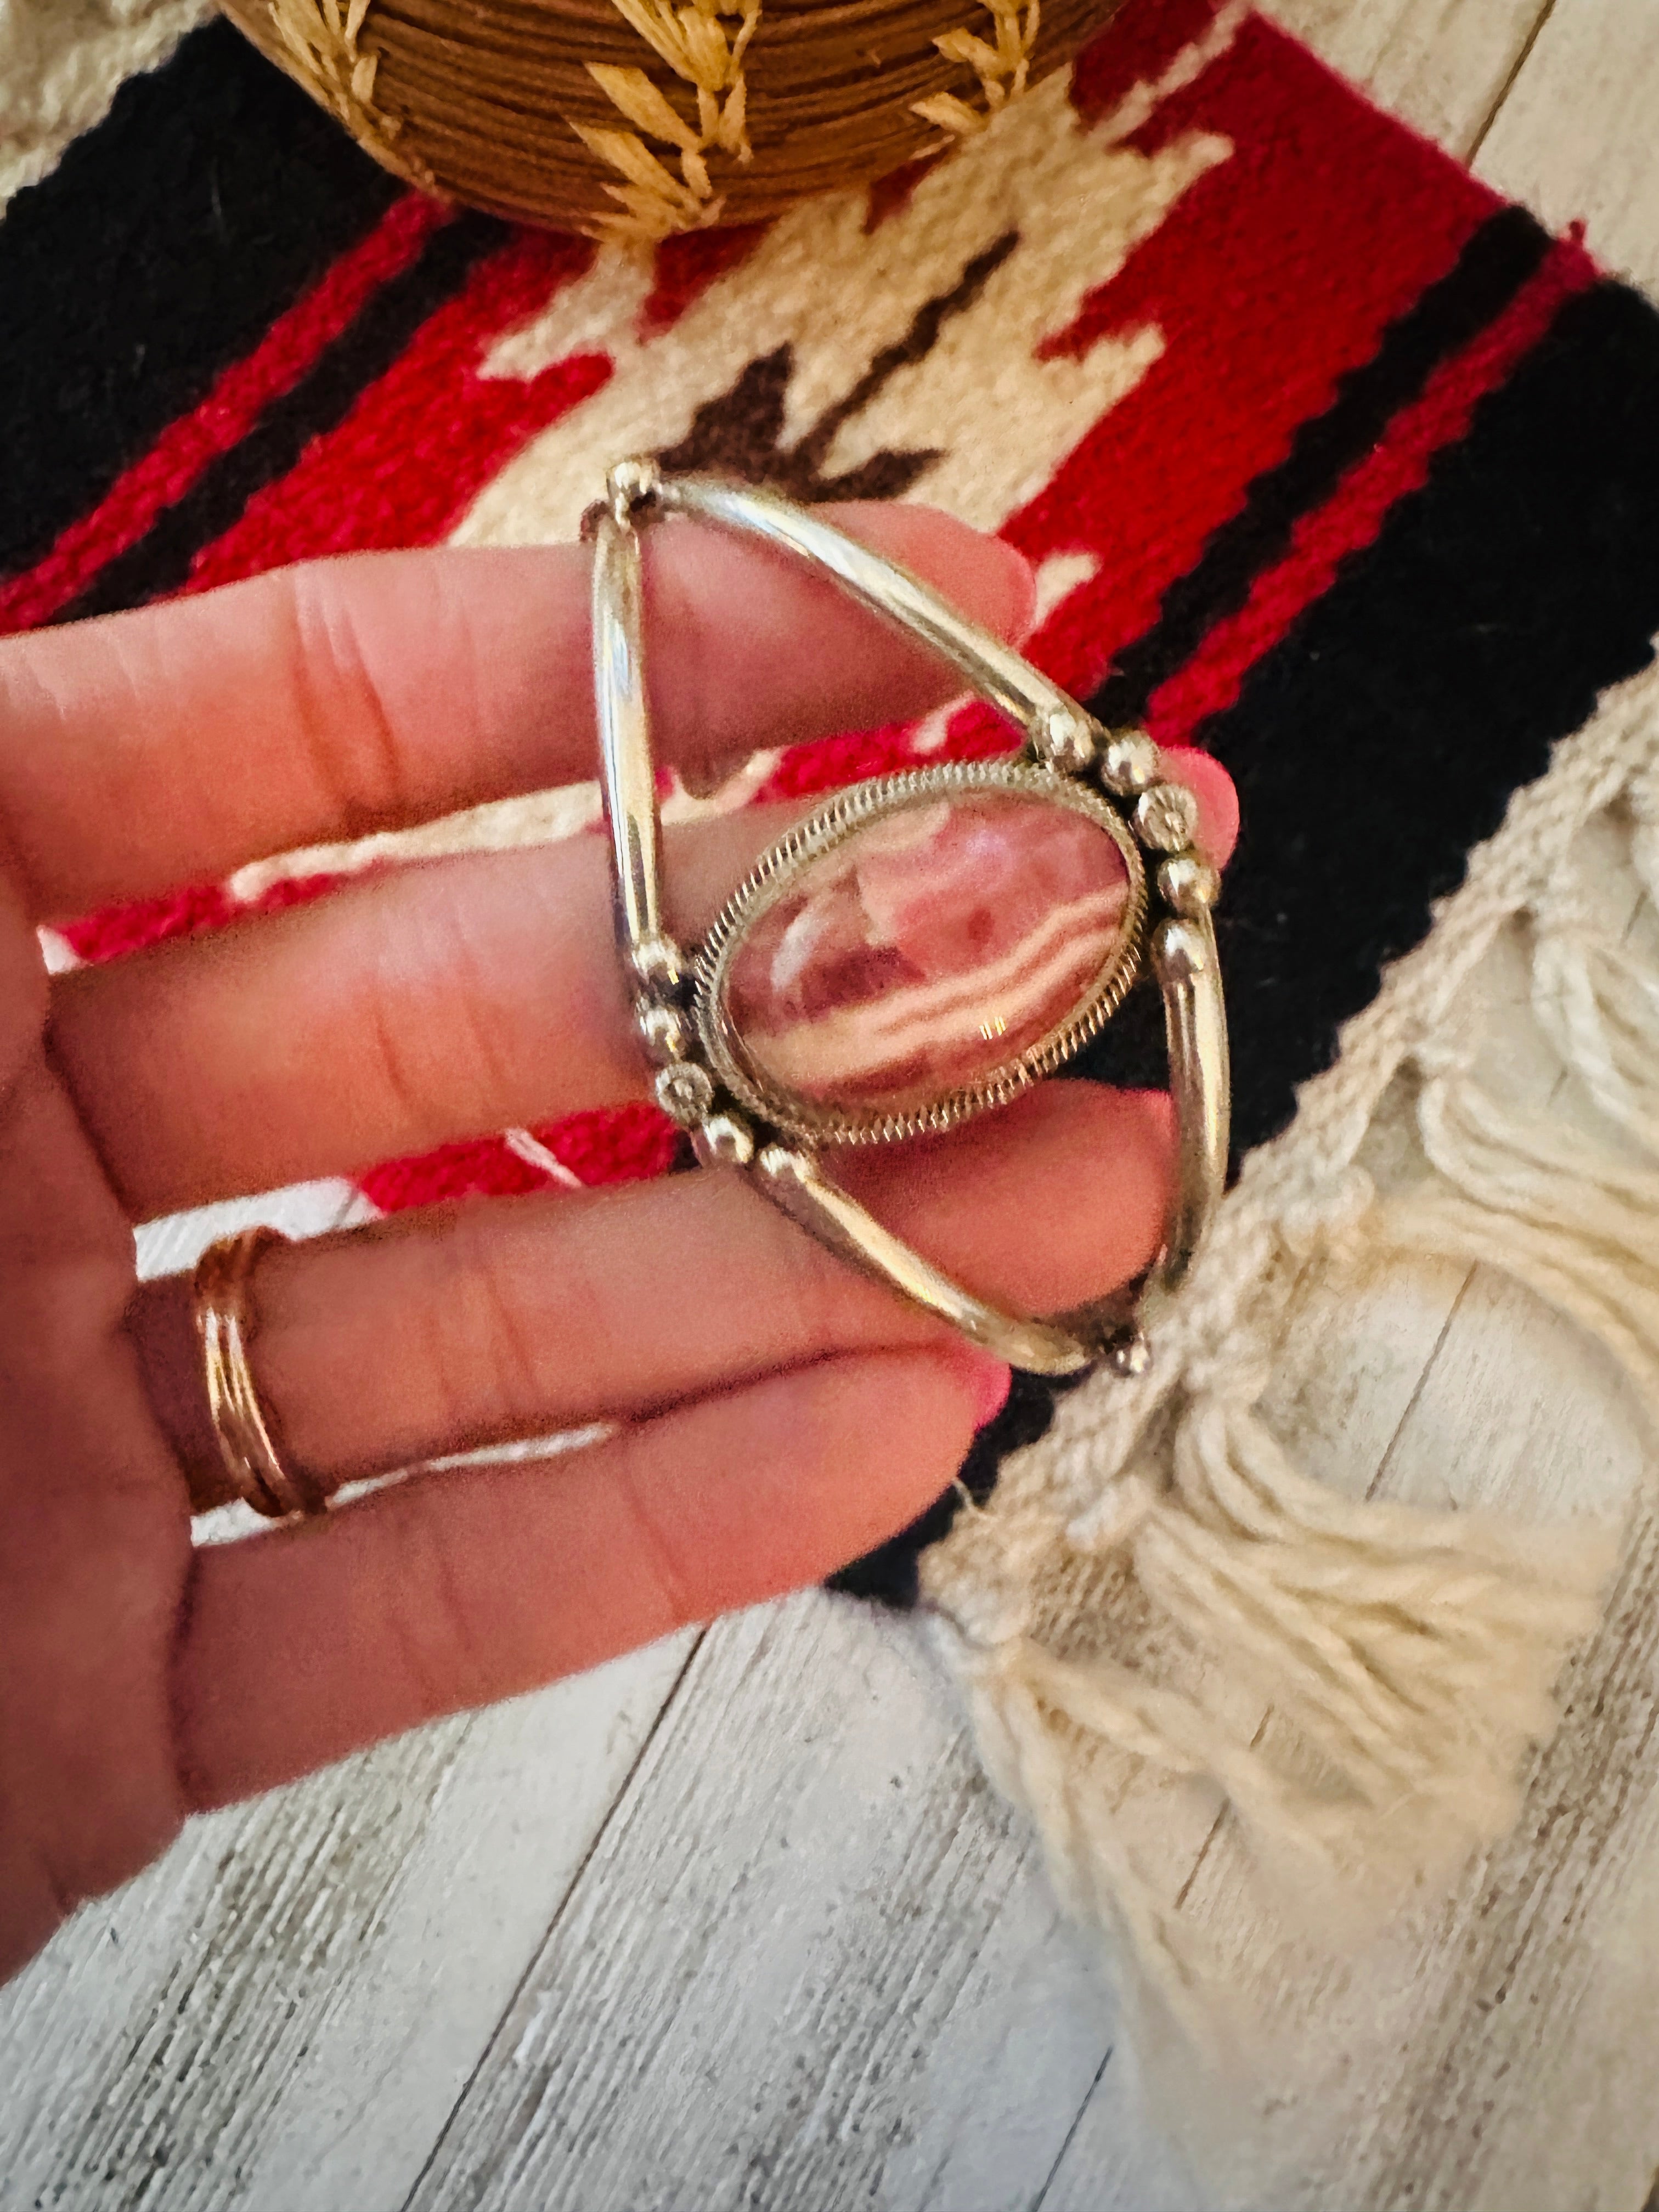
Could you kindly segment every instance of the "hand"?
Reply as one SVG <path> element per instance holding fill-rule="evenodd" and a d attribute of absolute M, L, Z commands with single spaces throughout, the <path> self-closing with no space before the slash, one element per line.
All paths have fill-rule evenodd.
<path fill-rule="evenodd" d="M 181 1282 L 134 1286 L 133 1222 L 644 1091 L 611 940 L 603 841 L 447 860 L 362 879 L 314 903 L 48 981 L 35 926 L 226 873 L 269 852 L 410 823 L 592 773 L 585 553 L 561 550 L 375 556 L 280 573 L 196 599 L 0 643 L 0 1950 L 12 1968 L 82 1899 L 121 1881 L 165 1847 L 187 1814 L 265 1788 L 434 1715 L 516 1692 L 697 1620 L 817 1577 L 906 1523 L 946 1486 L 1007 1374 L 813 1244 L 732 1174 L 432 1210 L 266 1255 L 258 1272 L 255 1370 L 291 1455 L 330 1485 L 484 1442 L 608 1420 L 611 1438 L 555 1459 L 414 1476 L 311 1523 L 192 1553 L 187 1477 L 210 1488 L 217 1466 Z M 1143 1267 L 1157 1247 L 1172 1152 L 1167 1101 L 1060 1083 L 948 1139 L 847 1161 L 860 1195 L 973 1288 L 1034 1312 L 1093 1298 Z M 654 716 L 662 754 L 692 769 L 741 750 L 922 710 L 951 688 L 939 669 L 813 579 L 736 542 L 677 526 L 647 551 Z M 924 509 L 851 509 L 848 526 L 933 578 L 981 622 L 1018 636 L 1030 615 L 1030 577 L 1017 555 Z M 670 839 L 671 921 L 688 935 L 702 927 L 777 823 L 752 811 Z M 1219 770 L 1192 760 L 1212 854 L 1231 842 L 1232 794 Z"/>

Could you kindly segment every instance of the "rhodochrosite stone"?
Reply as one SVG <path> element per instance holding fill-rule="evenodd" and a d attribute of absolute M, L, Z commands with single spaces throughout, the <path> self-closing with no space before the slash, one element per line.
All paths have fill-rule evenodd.
<path fill-rule="evenodd" d="M 1114 837 L 1085 814 L 1046 799 L 994 792 L 917 803 L 855 831 L 817 860 L 753 923 L 732 953 L 725 983 L 725 1011 L 762 1083 L 813 1106 L 872 1114 L 909 1114 L 954 1091 L 982 1084 L 1044 1038 L 1085 1000 L 1121 943 L 1129 896 L 1128 868 Z"/>

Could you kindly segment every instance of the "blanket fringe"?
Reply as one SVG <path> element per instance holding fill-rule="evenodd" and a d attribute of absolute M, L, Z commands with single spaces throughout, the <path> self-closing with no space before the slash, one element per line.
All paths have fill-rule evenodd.
<path fill-rule="evenodd" d="M 1555 1687 L 1567 1658 L 1597 1626 L 1617 1532 L 1592 1523 L 1527 1529 L 1481 1512 L 1435 1511 L 1340 1493 L 1297 1468 L 1259 1410 L 1294 1285 L 1307 1269 L 1416 1253 L 1498 1269 L 1568 1317 L 1608 1352 L 1652 1424 L 1659 1425 L 1659 963 L 1593 921 L 1574 850 L 1587 823 L 1622 832 L 1633 887 L 1653 901 L 1659 879 L 1659 683 L 1650 679 L 1595 757 L 1574 762 L 1581 805 L 1556 771 L 1533 792 L 1507 893 L 1477 866 L 1463 894 L 1489 908 L 1463 936 L 1481 952 L 1505 922 L 1531 929 L 1531 1005 L 1540 1034 L 1597 1110 L 1601 1130 L 1498 1097 L 1479 1079 L 1455 994 L 1475 960 L 1432 994 L 1400 969 L 1393 1005 L 1379 1006 L 1370 1108 L 1337 1097 L 1328 1121 L 1348 1134 L 1306 1173 L 1236 1193 L 1216 1267 L 1159 1350 L 1168 1379 L 1109 1400 L 1095 1384 L 1060 1407 L 1053 1437 L 1010 1461 L 989 1507 L 966 1513 L 924 1567 L 994 1781 L 1035 1817 L 1062 1897 L 1111 1936 L 1137 1991 L 1190 2036 L 1216 2024 L 1221 1973 L 1163 1867 L 1137 1857 L 1124 1809 L 1139 1788 L 1185 1790 L 1227 1820 L 1289 1938 L 1340 1929 L 1349 1948 L 1402 1902 L 1443 1883 L 1513 1825 L 1529 1759 L 1556 1727 Z M 1403 1074 L 1413 1080 L 1425 1172 L 1381 1195 L 1352 1157 L 1385 1087 Z M 1450 900 L 1432 937 L 1459 944 Z"/>

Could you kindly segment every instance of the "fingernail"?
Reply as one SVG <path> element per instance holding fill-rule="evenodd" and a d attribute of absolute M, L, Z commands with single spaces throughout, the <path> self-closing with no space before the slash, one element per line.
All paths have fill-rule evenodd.
<path fill-rule="evenodd" d="M 1000 538 L 992 540 L 1005 555 L 1013 556 L 1006 562 L 1012 605 L 1008 634 L 1014 643 L 1021 643 L 1030 635 L 1037 623 L 1037 580 L 1036 565 L 1019 549 Z"/>
<path fill-rule="evenodd" d="M 752 757 L 752 749 L 747 746 L 714 755 L 702 763 L 683 764 L 678 770 L 682 787 L 690 797 L 699 799 L 712 798 L 746 765 Z"/>
<path fill-rule="evenodd" d="M 970 1351 L 965 1354 L 963 1361 L 973 1389 L 976 1429 L 982 1429 L 1000 1412 L 1006 1402 L 1012 1389 L 1012 1370 L 1007 1364 L 983 1352 Z"/>

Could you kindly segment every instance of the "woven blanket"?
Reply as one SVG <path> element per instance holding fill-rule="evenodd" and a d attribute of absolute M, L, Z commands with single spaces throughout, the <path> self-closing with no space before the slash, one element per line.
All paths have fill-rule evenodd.
<path fill-rule="evenodd" d="M 1119 1814 L 1133 1793 L 1201 1785 L 1279 1874 L 1410 1887 L 1501 1831 L 1565 1655 L 1593 1623 L 1606 1560 L 1595 1545 L 1344 1499 L 1292 1468 L 1258 1411 L 1297 1281 L 1366 1251 L 1450 1253 L 1501 1264 L 1595 1334 L 1657 1407 L 1659 987 L 1589 922 L 1577 884 L 1587 832 L 1611 835 L 1638 890 L 1658 876 L 1659 313 L 1362 99 L 1237 0 L 1137 0 L 1074 70 L 1036 88 L 961 155 L 749 230 L 697 233 L 642 254 L 510 227 L 419 198 L 382 173 L 223 23 L 198 27 L 151 67 L 199 9 L 141 10 L 127 81 L 0 172 L 20 184 L 0 226 L 0 628 L 63 621 L 347 549 L 571 536 L 608 460 L 632 450 L 769 479 L 803 498 L 915 496 L 1006 534 L 1037 563 L 1042 617 L 1031 654 L 1099 713 L 1216 752 L 1238 782 L 1244 830 L 1219 918 L 1235 1050 L 1236 1186 L 1206 1263 L 1142 1382 L 1018 1383 L 952 1492 L 914 1531 L 842 1578 L 855 1591 L 930 1605 L 998 1783 L 1032 1810 L 1067 1899 L 1114 1936 L 1167 2018 L 1201 1977 Z M 573 834 L 598 817 L 590 786 L 479 811 L 406 839 L 290 855 L 64 933 L 88 960 L 305 896 L 390 855 Z M 362 1170 L 375 1206 L 657 1174 L 673 1164 L 673 1131 L 637 1104 Z M 1525 933 L 1540 1032 L 1594 1101 L 1605 1149 L 1561 1137 L 1475 1080 L 1459 993 L 1500 932 Z M 873 773 L 1008 745 L 988 709 L 971 705 L 765 757 L 712 803 L 675 793 L 667 812 L 811 793 Z M 1151 994 L 1096 1048 L 1089 1073 L 1161 1080 L 1158 1005 Z M 1405 1088 L 1416 1151 L 1391 1185 L 1364 1150 L 1382 1100 Z"/>

